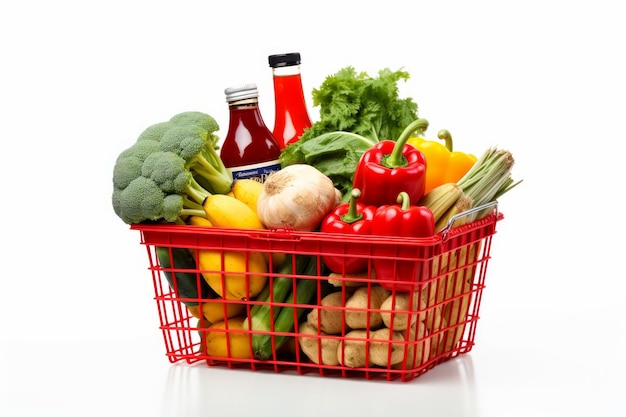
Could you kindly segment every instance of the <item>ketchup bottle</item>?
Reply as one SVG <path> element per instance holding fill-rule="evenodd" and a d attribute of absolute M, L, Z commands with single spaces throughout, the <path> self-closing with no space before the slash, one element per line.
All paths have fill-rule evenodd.
<path fill-rule="evenodd" d="M 269 64 L 272 69 L 275 99 L 275 121 L 273 129 L 273 134 L 282 150 L 285 146 L 298 140 L 306 128 L 312 125 L 307 109 L 302 84 L 300 68 L 301 58 L 299 53 L 288 53 L 268 56 Z"/>
<path fill-rule="evenodd" d="M 279 158 L 281 149 L 273 135 L 264 122 L 258 106 L 258 90 L 256 84 L 248 84 L 240 86 L 225 88 L 226 100 L 229 106 L 229 128 L 220 152 L 220 156 L 225 166 L 232 174 L 234 179 L 251 178 L 263 183 L 269 174 L 281 169 Z"/>

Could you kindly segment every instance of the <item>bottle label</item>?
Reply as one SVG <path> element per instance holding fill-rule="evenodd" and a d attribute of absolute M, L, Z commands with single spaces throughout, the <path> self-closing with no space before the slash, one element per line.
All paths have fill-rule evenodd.
<path fill-rule="evenodd" d="M 241 179 L 247 179 L 245 178 L 253 179 L 262 183 L 265 182 L 266 178 L 272 173 L 280 170 L 281 166 L 279 160 L 278 159 L 270 161 L 242 166 L 227 168 L 232 174 L 234 180 Z"/>

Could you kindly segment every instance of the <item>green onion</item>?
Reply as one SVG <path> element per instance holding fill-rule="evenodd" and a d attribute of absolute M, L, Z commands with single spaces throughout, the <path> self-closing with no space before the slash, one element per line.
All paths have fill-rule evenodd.
<path fill-rule="evenodd" d="M 504 150 L 500 150 L 493 147 L 488 149 L 477 161 L 472 167 L 457 183 L 465 195 L 472 199 L 472 209 L 496 200 L 501 196 L 522 182 L 521 180 L 516 182 L 511 177 L 513 165 L 515 161 L 510 151 Z M 482 212 L 472 214 L 468 220 L 471 221 L 481 217 Z"/>

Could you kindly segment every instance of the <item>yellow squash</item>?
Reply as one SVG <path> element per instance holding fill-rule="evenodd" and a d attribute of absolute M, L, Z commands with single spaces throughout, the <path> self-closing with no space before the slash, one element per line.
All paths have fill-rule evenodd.
<path fill-rule="evenodd" d="M 202 303 L 202 312 L 207 321 L 211 323 L 216 323 L 227 318 L 243 315 L 245 311 L 245 304 L 237 302 L 226 302 L 223 298 L 219 297 Z"/>
<path fill-rule="evenodd" d="M 257 213 L 242 201 L 230 196 L 221 194 L 214 194 L 205 199 L 203 206 L 207 218 L 212 225 L 217 227 L 249 229 L 265 229 L 264 225 L 259 219 Z"/>
<path fill-rule="evenodd" d="M 226 320 L 215 323 L 211 325 L 206 332 L 204 348 L 207 355 L 223 358 L 237 358 L 248 359 L 252 357 L 250 346 L 249 336 L 241 330 L 248 330 L 243 328 L 243 317 L 234 317 Z"/>
<path fill-rule="evenodd" d="M 257 211 L 257 202 L 260 195 L 263 189 L 263 184 L 255 180 L 251 179 L 239 179 L 234 182 L 232 189 L 233 195 L 236 199 L 245 203 L 249 207 L 256 213 Z"/>
<path fill-rule="evenodd" d="M 208 227 L 212 226 L 211 222 L 207 219 L 204 217 L 203 217 L 195 215 L 189 217 L 186 221 L 187 225 L 197 226 L 201 226 Z"/>
<path fill-rule="evenodd" d="M 261 252 L 222 251 L 214 250 L 200 250 L 198 254 L 199 267 L 204 278 L 208 284 L 219 296 L 229 300 L 244 300 L 256 297 L 263 289 L 267 281 L 268 265 L 266 258 Z"/>
<path fill-rule="evenodd" d="M 233 197 L 245 204 L 256 213 L 257 211 L 257 202 L 263 189 L 263 184 L 253 179 L 239 179 L 234 182 L 232 189 Z M 286 254 L 276 252 L 271 254 L 272 264 L 272 268 L 275 270 L 282 265 L 286 258 Z M 269 262 L 270 255 L 266 253 L 264 255 Z"/>

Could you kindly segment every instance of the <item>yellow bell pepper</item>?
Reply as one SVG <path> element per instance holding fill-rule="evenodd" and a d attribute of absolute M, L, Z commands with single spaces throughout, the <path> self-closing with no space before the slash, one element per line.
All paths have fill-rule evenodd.
<path fill-rule="evenodd" d="M 409 138 L 408 143 L 412 145 L 423 153 L 427 163 L 425 185 L 425 193 L 442 184 L 450 182 L 456 182 L 462 178 L 469 170 L 477 160 L 476 155 L 453 151 L 453 145 L 452 138 L 449 132 L 445 129 L 438 132 L 439 139 L 445 141 L 445 145 L 439 142 L 427 140 L 420 137 L 413 137 Z"/>

